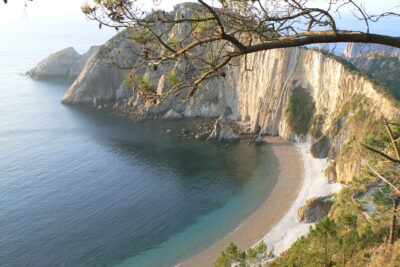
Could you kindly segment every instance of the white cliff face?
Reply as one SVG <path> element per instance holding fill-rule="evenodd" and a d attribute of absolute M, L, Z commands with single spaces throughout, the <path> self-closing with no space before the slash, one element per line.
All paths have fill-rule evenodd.
<path fill-rule="evenodd" d="M 349 43 L 346 47 L 344 53 L 344 57 L 351 58 L 366 54 L 368 54 L 374 51 L 384 51 L 390 54 L 395 53 L 400 51 L 400 49 L 388 46 L 378 44 L 374 44 L 354 43 Z"/>
<path fill-rule="evenodd" d="M 136 59 L 135 51 L 131 41 L 128 40 L 123 33 L 121 33 L 96 50 L 92 56 L 88 60 L 84 68 L 75 81 L 66 93 L 62 100 L 62 103 L 72 104 L 83 103 L 93 103 L 96 98 L 96 102 L 116 100 L 118 96 L 127 95 L 125 88 L 121 87 L 128 71 L 122 68 L 126 66 L 131 66 L 135 63 Z M 118 64 L 121 68 L 114 67 L 113 63 Z"/>
<path fill-rule="evenodd" d="M 317 51 L 299 48 L 279 49 L 249 55 L 247 61 L 249 71 L 245 71 L 243 65 L 230 69 L 225 82 L 221 84 L 217 82 L 214 86 L 219 92 L 220 103 L 231 110 L 238 121 L 251 121 L 253 131 L 258 128 L 262 134 L 280 135 L 285 138 L 294 140 L 298 137 L 293 133 L 286 119 L 286 108 L 293 89 L 298 86 L 306 89 L 314 99 L 316 111 L 315 116 L 320 115 L 324 117 L 323 131 L 328 131 L 335 120 L 342 106 L 353 96 L 359 94 L 369 98 L 380 111 L 382 115 L 388 118 L 398 118 L 399 111 L 390 98 L 385 97 L 380 91 L 379 86 L 357 72 L 349 69 L 332 57 L 328 57 Z"/>
<path fill-rule="evenodd" d="M 72 67 L 76 65 L 81 58 L 81 55 L 77 52 L 76 52 L 74 48 L 70 47 L 65 49 L 64 49 L 53 54 L 43 60 L 36 66 L 34 68 L 27 72 L 27 75 L 37 79 L 44 79 L 62 77 L 67 77 Z"/>
<path fill-rule="evenodd" d="M 400 110 L 398 101 L 387 95 L 383 89 L 389 89 L 382 85 L 341 63 L 335 58 L 331 56 L 326 56 L 317 51 L 300 48 L 292 48 L 288 49 L 278 49 L 249 55 L 247 59 L 247 68 L 253 71 L 246 71 L 243 65 L 232 68 L 227 71 L 227 79 L 223 82 L 218 81 L 209 85 L 219 92 L 219 108 L 231 112 L 235 120 L 247 122 L 251 125 L 251 130 L 262 134 L 277 135 L 290 140 L 301 141 L 308 139 L 313 143 L 314 157 L 328 157 L 335 160 L 346 145 L 351 142 L 354 135 L 362 137 L 363 133 L 354 122 L 355 113 L 344 112 L 354 99 L 363 99 L 364 103 L 357 103 L 362 109 L 364 105 L 371 116 L 367 120 L 376 120 L 381 117 L 393 120 L 400 120 Z M 318 134 L 310 133 L 306 136 L 298 136 L 293 129 L 288 120 L 287 107 L 293 91 L 297 87 L 303 87 L 311 95 L 315 105 L 314 118 L 320 118 L 316 126 Z M 350 181 L 359 168 L 359 160 L 355 159 L 353 154 L 353 160 L 342 158 L 336 161 L 330 169 L 330 176 L 341 181 Z"/>

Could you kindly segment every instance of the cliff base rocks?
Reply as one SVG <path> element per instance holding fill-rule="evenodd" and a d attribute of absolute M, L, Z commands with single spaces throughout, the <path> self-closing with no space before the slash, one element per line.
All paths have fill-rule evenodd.
<path fill-rule="evenodd" d="M 333 204 L 333 196 L 326 196 L 324 197 L 317 197 L 307 200 L 306 204 L 298 210 L 297 218 L 299 222 L 304 223 L 314 223 L 320 220 L 328 214 Z"/>
<path fill-rule="evenodd" d="M 228 119 L 224 116 L 226 115 L 221 115 L 221 117 L 215 121 L 214 128 L 213 130 L 207 139 L 208 141 L 229 142 L 239 142 L 240 140 L 240 136 L 233 131 L 233 129 L 229 123 Z"/>

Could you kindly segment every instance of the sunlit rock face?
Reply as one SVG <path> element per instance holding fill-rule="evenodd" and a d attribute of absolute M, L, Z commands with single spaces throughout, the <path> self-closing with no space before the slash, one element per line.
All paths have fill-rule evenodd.
<path fill-rule="evenodd" d="M 286 110 L 293 88 L 298 87 L 305 88 L 313 98 L 315 105 L 315 116 L 324 116 L 324 122 L 320 127 L 322 132 L 326 132 L 336 119 L 341 108 L 352 96 L 360 94 L 370 99 L 385 117 L 397 117 L 398 109 L 392 104 L 391 100 L 383 96 L 380 92 L 379 86 L 368 78 L 337 61 L 334 57 L 328 57 L 317 51 L 299 48 L 291 48 L 289 49 L 277 49 L 265 52 L 256 53 L 248 56 L 247 62 L 248 66 L 253 71 L 245 71 L 243 65 L 229 69 L 227 79 L 222 82 L 218 82 L 209 86 L 219 91 L 220 104 L 230 109 L 237 120 L 248 121 L 252 124 L 252 129 L 259 129 L 262 134 L 280 135 L 285 138 L 295 140 L 300 137 L 293 132 L 286 119 Z"/>

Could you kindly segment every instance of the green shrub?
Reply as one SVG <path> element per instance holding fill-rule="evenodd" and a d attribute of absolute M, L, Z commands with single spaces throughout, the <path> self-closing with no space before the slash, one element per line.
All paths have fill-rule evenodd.
<path fill-rule="evenodd" d="M 311 125 L 312 120 L 315 110 L 315 104 L 312 97 L 310 95 L 304 88 L 300 87 L 296 87 L 293 91 L 292 95 L 289 101 L 287 110 L 289 123 L 292 128 L 296 134 L 300 135 L 301 134 L 306 134 Z"/>
<path fill-rule="evenodd" d="M 174 70 L 169 71 L 166 75 L 166 78 L 169 83 L 173 86 L 177 85 L 179 82 L 178 78 L 177 77 L 176 70 L 172 69 Z"/>
<path fill-rule="evenodd" d="M 262 266 L 263 263 L 273 257 L 272 253 L 268 251 L 266 244 L 261 240 L 254 248 L 250 248 L 246 251 L 240 251 L 235 244 L 231 242 L 224 251 L 222 251 L 220 255 L 214 263 L 214 267 L 231 267 L 232 265 L 237 266 L 252 266 L 256 263 L 256 266 Z"/>
<path fill-rule="evenodd" d="M 364 109 L 360 109 L 357 113 L 355 118 L 356 118 L 357 121 L 364 121 L 369 117 L 369 113 L 368 111 Z"/>
<path fill-rule="evenodd" d="M 139 75 L 141 76 L 137 76 L 137 79 L 138 89 L 144 92 L 155 92 L 155 88 L 153 87 L 151 83 L 150 78 L 148 75 Z"/>
<path fill-rule="evenodd" d="M 128 85 L 126 86 L 134 87 L 135 76 L 134 74 L 130 72 L 131 73 L 127 73 L 125 76 L 124 81 L 123 79 L 123 84 Z"/>

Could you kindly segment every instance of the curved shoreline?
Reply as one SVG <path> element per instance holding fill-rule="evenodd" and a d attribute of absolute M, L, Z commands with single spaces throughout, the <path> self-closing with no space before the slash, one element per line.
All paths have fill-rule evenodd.
<path fill-rule="evenodd" d="M 264 237 L 287 213 L 297 198 L 300 191 L 303 187 L 304 175 L 304 169 L 302 156 L 297 147 L 292 143 L 278 137 L 267 137 L 265 139 L 272 150 L 274 155 L 279 163 L 278 180 L 270 195 L 260 207 L 234 230 L 223 238 L 210 247 L 178 265 L 183 267 L 208 266 L 212 266 L 214 262 L 220 254 L 230 242 L 234 242 L 240 250 L 244 250 L 252 246 Z"/>
<path fill-rule="evenodd" d="M 328 165 L 327 159 L 320 159 L 312 157 L 310 151 L 310 144 L 303 143 L 295 145 L 300 153 L 304 168 L 304 178 L 303 185 L 296 199 L 292 204 L 290 208 L 287 212 L 281 219 L 262 239 L 267 244 L 269 249 L 273 251 L 276 256 L 279 256 L 282 252 L 286 250 L 297 240 L 302 236 L 307 234 L 310 228 L 314 223 L 307 224 L 298 222 L 296 217 L 298 209 L 304 205 L 308 199 L 315 197 L 324 196 L 338 193 L 343 187 L 338 183 L 328 183 L 323 171 Z"/>

